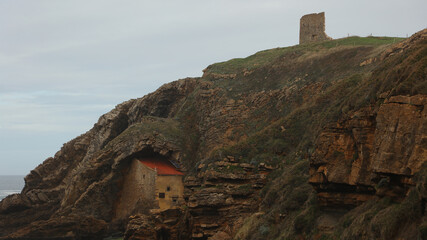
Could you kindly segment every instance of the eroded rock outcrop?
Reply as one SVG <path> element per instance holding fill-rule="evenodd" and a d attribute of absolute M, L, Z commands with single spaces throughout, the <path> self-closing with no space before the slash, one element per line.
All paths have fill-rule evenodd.
<path fill-rule="evenodd" d="M 266 183 L 266 175 L 274 169 L 274 167 L 263 164 L 256 166 L 246 163 L 241 163 L 230 156 L 213 163 L 199 165 L 199 174 L 195 177 L 190 176 L 185 179 L 186 192 L 186 196 L 188 203 L 188 210 L 191 217 L 192 227 L 192 239 L 218 239 L 219 235 L 230 237 L 234 235 L 242 224 L 245 218 L 257 211 L 260 200 L 257 196 L 259 191 Z"/>
<path fill-rule="evenodd" d="M 397 175 L 402 177 L 401 182 L 410 184 L 410 177 L 420 170 L 423 162 L 427 160 L 427 95 L 416 95 L 414 96 L 394 96 L 386 99 L 379 109 L 376 120 L 377 121 L 375 144 L 372 159 L 371 167 L 374 172 L 378 174 L 391 175 Z"/>
<path fill-rule="evenodd" d="M 370 177 L 370 173 L 367 168 L 369 164 L 370 152 L 372 151 L 375 128 L 375 116 L 370 108 L 366 108 L 357 112 L 348 118 L 340 121 L 332 126 L 326 128 L 320 135 L 317 141 L 316 150 L 311 158 L 310 167 L 310 182 L 319 193 L 318 195 L 323 205 L 357 205 L 369 199 L 375 190 L 370 186 L 366 179 Z"/>
<path fill-rule="evenodd" d="M 185 214 L 183 209 L 175 208 L 177 209 L 170 209 L 162 211 L 157 211 L 153 210 L 148 214 L 140 214 L 133 216 L 131 216 L 124 235 L 125 239 L 136 240 L 144 240 L 171 239 L 189 239 L 189 232 L 187 231 L 189 228 L 188 223 L 183 216 Z"/>
<path fill-rule="evenodd" d="M 371 107 L 360 110 L 323 131 L 317 141 L 317 148 L 311 160 L 310 175 L 310 182 L 316 188 L 320 200 L 324 206 L 345 205 L 358 205 L 376 195 L 387 195 L 392 197 L 403 198 L 410 186 L 414 186 L 412 179 L 415 173 L 419 172 L 423 163 L 427 160 L 427 150 L 426 139 L 427 128 L 426 95 L 417 95 L 413 96 L 393 96 L 385 100 L 377 111 Z"/>

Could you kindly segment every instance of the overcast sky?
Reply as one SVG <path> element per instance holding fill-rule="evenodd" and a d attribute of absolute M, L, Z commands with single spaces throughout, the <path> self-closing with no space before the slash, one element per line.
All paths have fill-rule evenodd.
<path fill-rule="evenodd" d="M 330 37 L 339 38 L 349 35 L 401 36 L 405 37 L 427 27 L 427 0 L 361 0 L 357 1 L 329 0 L 294 1 L 282 0 L 182 0 L 178 1 L 110 0 L 0 0 L 0 175 L 25 175 L 49 156 L 53 156 L 64 143 L 89 130 L 101 115 L 123 101 L 142 96 L 153 91 L 163 84 L 182 78 L 201 76 L 204 68 L 213 63 L 239 57 L 245 57 L 261 50 L 298 44 L 300 17 L 309 13 L 326 11 L 326 32 Z"/>

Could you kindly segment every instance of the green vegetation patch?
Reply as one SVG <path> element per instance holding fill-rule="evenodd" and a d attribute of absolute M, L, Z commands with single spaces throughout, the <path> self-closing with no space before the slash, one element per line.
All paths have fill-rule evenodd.
<path fill-rule="evenodd" d="M 222 74 L 235 73 L 240 71 L 244 69 L 249 70 L 260 67 L 264 66 L 276 59 L 282 56 L 286 53 L 294 51 L 298 51 L 305 48 L 298 45 L 292 47 L 269 49 L 271 50 L 266 50 L 255 53 L 255 54 L 245 58 L 237 58 L 229 60 L 225 62 L 222 62 L 211 65 L 206 69 L 206 73 L 215 73 Z"/>
<path fill-rule="evenodd" d="M 134 124 L 121 133 L 121 134 L 110 142 L 106 147 L 110 147 L 115 145 L 120 142 L 127 141 L 130 139 L 137 139 L 142 137 L 140 136 L 154 136 L 164 141 L 169 142 L 176 144 L 180 143 L 181 136 L 183 136 L 178 122 L 172 119 L 166 118 L 162 118 L 147 116 L 148 117 L 143 117 L 139 123 Z"/>
<path fill-rule="evenodd" d="M 363 37 L 353 36 L 351 37 L 343 38 L 330 41 L 326 41 L 319 44 L 324 47 L 329 48 L 340 46 L 376 46 L 392 44 L 397 43 L 404 40 L 406 38 L 392 37 Z"/>
<path fill-rule="evenodd" d="M 288 47 L 271 49 L 258 52 L 245 58 L 237 58 L 211 65 L 206 69 L 206 73 L 227 74 L 236 73 L 245 70 L 250 70 L 268 65 L 278 58 L 284 57 L 288 54 L 295 56 L 301 55 L 305 52 L 312 51 L 318 51 L 322 49 L 328 49 L 340 46 L 377 46 L 391 44 L 399 42 L 406 38 L 390 37 L 359 37 L 355 36 L 351 37 L 315 43 L 305 44 Z"/>
<path fill-rule="evenodd" d="M 377 93 L 390 92 L 389 96 L 398 95 L 406 95 L 427 94 L 427 40 L 423 40 L 416 44 L 412 45 L 412 47 L 392 56 L 391 56 L 384 60 L 383 64 L 372 73 L 372 85 L 370 89 L 372 95 Z"/>

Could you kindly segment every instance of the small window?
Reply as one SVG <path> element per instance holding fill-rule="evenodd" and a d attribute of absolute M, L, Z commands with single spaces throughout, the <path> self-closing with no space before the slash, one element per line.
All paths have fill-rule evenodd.
<path fill-rule="evenodd" d="M 165 193 L 159 193 L 159 198 L 165 198 Z"/>
<path fill-rule="evenodd" d="M 171 189 L 171 187 L 169 186 L 167 186 L 167 191 L 170 191 Z"/>
<path fill-rule="evenodd" d="M 143 179 L 145 179 L 145 173 L 143 176 Z"/>
<path fill-rule="evenodd" d="M 172 202 L 175 203 L 177 202 L 178 198 L 178 196 L 173 196 L 172 198 Z"/>

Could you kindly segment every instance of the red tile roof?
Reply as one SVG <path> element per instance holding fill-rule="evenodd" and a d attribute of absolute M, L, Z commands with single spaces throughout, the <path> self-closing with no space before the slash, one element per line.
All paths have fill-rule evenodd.
<path fill-rule="evenodd" d="M 139 161 L 144 164 L 144 165 L 153 169 L 156 170 L 158 175 L 184 175 L 184 174 L 176 169 L 170 162 L 166 160 L 158 159 L 145 158 Z"/>

